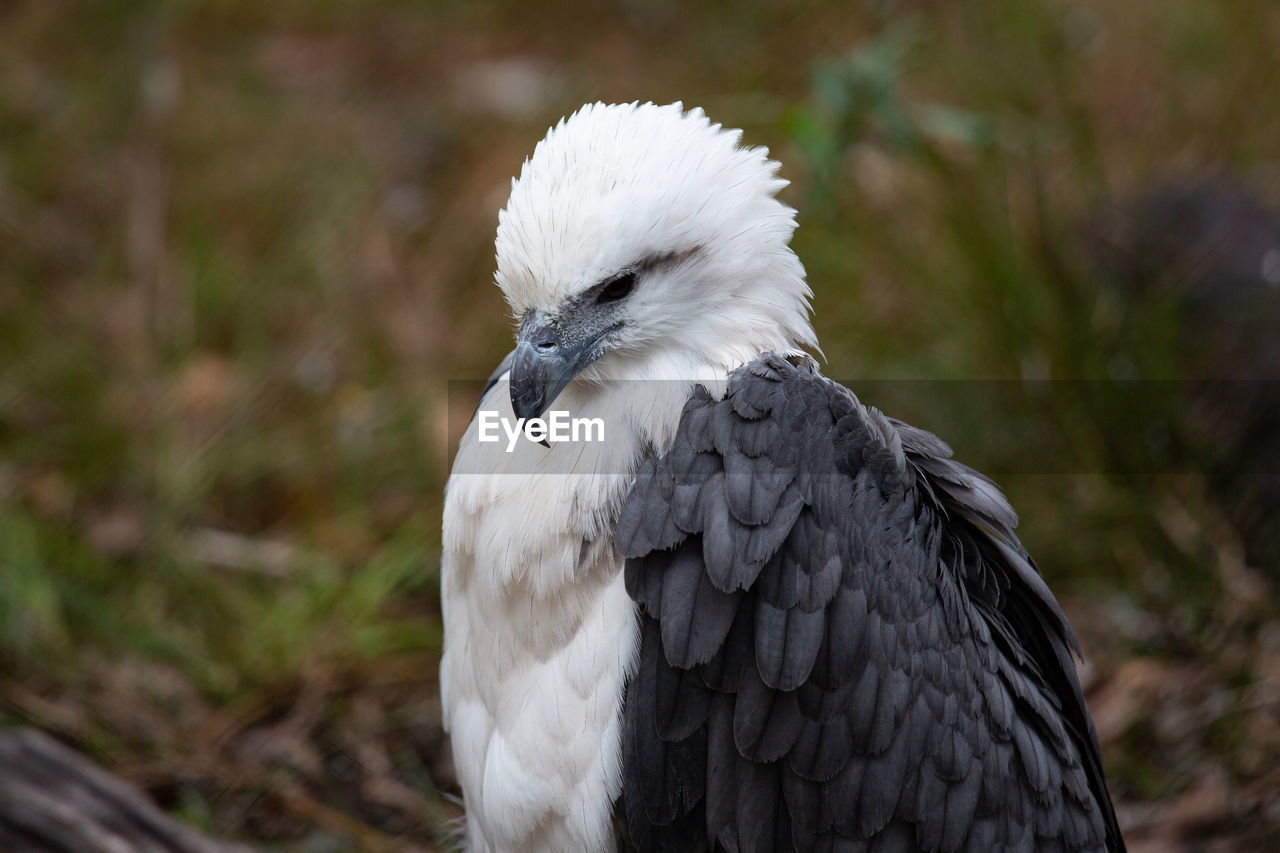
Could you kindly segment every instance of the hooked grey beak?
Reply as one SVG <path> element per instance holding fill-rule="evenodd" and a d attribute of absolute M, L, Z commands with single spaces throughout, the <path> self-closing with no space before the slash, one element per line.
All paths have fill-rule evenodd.
<path fill-rule="evenodd" d="M 556 321 L 540 311 L 531 311 L 524 316 L 517 337 L 517 345 L 510 373 L 510 391 L 513 410 L 517 418 L 528 419 L 541 416 L 575 376 L 593 360 L 600 335 L 578 337 L 564 334 Z"/>

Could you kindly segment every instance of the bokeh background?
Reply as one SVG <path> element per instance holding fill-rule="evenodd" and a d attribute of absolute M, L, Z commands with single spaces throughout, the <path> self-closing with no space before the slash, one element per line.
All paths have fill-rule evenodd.
<path fill-rule="evenodd" d="M 1023 515 L 1022 536 L 1066 606 L 1088 657 L 1082 671 L 1130 850 L 1280 850 L 1280 607 L 1277 603 L 1280 240 L 1272 211 L 1280 197 L 1280 7 L 1269 0 L 975 0 L 971 2 L 814 2 L 258 0 L 10 0 L 0 6 L 0 726 L 35 726 L 74 746 L 205 832 L 275 850 L 439 850 L 457 810 L 436 698 L 440 519 L 452 380 L 483 378 L 510 346 L 511 323 L 493 281 L 492 234 L 511 179 L 548 125 L 586 100 L 684 100 L 769 148 L 785 165 L 829 374 L 852 384 L 864 399 L 943 435 L 963 459 L 996 475 Z"/>

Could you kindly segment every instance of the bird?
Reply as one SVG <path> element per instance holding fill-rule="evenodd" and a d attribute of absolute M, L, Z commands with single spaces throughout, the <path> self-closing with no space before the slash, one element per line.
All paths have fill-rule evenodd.
<path fill-rule="evenodd" d="M 442 514 L 440 699 L 464 806 L 462 846 L 477 851 L 1118 851 L 1124 846 L 1105 780 L 1097 737 L 1074 666 L 1080 650 L 1062 610 L 1014 530 L 1018 519 L 1000 490 L 932 434 L 885 415 L 821 373 L 806 270 L 790 246 L 797 212 L 779 199 L 781 165 L 697 108 L 634 102 L 585 105 L 552 127 L 523 164 L 496 226 L 496 280 L 516 325 L 515 346 L 489 379 L 455 456 Z M 558 412 L 604 425 L 591 440 L 551 440 L 545 422 Z M 516 437 L 494 443 L 497 421 Z"/>

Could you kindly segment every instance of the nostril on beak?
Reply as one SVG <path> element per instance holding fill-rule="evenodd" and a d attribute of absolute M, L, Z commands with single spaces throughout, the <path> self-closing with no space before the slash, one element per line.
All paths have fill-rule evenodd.
<path fill-rule="evenodd" d="M 553 340 L 546 340 L 536 344 L 536 349 L 540 354 L 545 355 L 555 352 L 558 348 L 558 343 Z"/>

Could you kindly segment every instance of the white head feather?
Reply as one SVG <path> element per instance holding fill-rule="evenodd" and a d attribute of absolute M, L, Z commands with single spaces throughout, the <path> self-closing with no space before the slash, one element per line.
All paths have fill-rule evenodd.
<path fill-rule="evenodd" d="M 499 220 L 496 242 L 497 282 L 517 318 L 534 309 L 553 315 L 583 292 L 623 270 L 655 257 L 676 258 L 641 276 L 626 305 L 626 328 L 592 370 L 595 377 L 682 375 L 703 367 L 732 368 L 766 351 L 789 352 L 818 346 L 809 319 L 810 291 L 800 262 L 788 245 L 795 226 L 795 211 L 774 197 L 788 182 L 776 176 L 779 164 L 768 159 L 767 148 L 740 146 L 741 132 L 711 123 L 700 108 L 685 112 L 681 104 L 586 105 L 552 129 L 525 162 Z"/>

